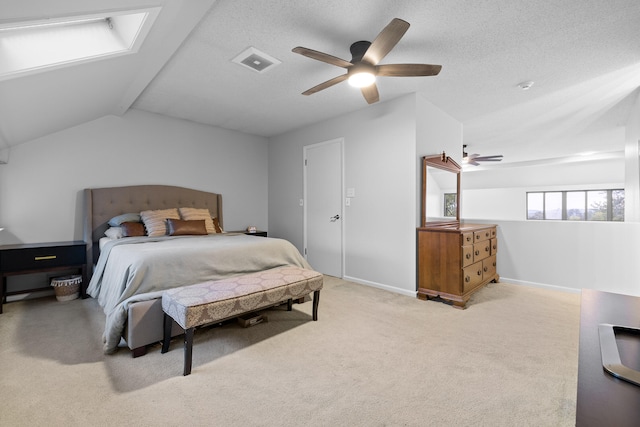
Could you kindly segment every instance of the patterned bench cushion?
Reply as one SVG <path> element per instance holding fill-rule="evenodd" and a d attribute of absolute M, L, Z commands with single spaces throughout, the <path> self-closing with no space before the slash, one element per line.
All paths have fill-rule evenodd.
<path fill-rule="evenodd" d="M 214 322 L 272 305 L 285 300 L 299 298 L 321 289 L 323 285 L 323 275 L 315 271 L 292 266 L 287 266 L 221 280 L 205 282 L 198 284 L 172 289 L 165 291 L 162 297 L 162 305 L 164 312 L 170 316 L 184 329 L 198 326 Z"/>

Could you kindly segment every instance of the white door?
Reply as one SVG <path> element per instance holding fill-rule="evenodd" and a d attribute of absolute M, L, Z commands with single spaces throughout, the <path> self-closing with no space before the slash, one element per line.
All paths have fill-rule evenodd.
<path fill-rule="evenodd" d="M 305 255 L 312 268 L 321 273 L 337 277 L 342 277 L 343 252 L 342 237 L 343 212 L 342 207 L 343 196 L 342 191 L 343 171 L 342 162 L 343 140 L 339 139 L 304 147 L 304 233 Z"/>

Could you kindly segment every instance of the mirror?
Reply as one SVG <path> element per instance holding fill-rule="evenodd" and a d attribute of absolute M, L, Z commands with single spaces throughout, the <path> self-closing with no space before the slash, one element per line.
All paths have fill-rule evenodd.
<path fill-rule="evenodd" d="M 441 155 L 423 157 L 422 184 L 422 227 L 429 225 L 455 225 L 459 224 L 460 201 L 460 184 L 461 168 L 457 163 L 443 152 Z"/>

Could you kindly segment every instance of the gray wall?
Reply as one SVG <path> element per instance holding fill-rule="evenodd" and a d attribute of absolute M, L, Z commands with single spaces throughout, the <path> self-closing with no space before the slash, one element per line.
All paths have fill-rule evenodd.
<path fill-rule="evenodd" d="M 188 187 L 223 194 L 224 224 L 226 229 L 244 229 L 248 224 L 267 229 L 267 162 L 268 142 L 263 138 L 135 110 L 131 110 L 123 117 L 109 116 L 14 147 L 10 153 L 9 163 L 0 167 L 0 222 L 6 229 L 0 233 L 0 244 L 63 241 L 82 238 L 81 220 L 82 216 L 81 192 L 83 188 L 143 184 L 164 184 Z"/>
<path fill-rule="evenodd" d="M 419 179 L 417 160 L 420 155 L 433 154 L 461 146 L 461 124 L 415 94 L 369 106 L 357 112 L 310 126 L 269 139 L 269 235 L 287 238 L 303 251 L 303 208 L 299 206 L 299 200 L 303 198 L 303 146 L 344 137 L 345 188 L 354 188 L 356 195 L 345 209 L 344 226 L 345 258 L 344 277 L 351 280 L 409 295 L 415 295 L 415 227 L 419 225 L 418 204 Z"/>

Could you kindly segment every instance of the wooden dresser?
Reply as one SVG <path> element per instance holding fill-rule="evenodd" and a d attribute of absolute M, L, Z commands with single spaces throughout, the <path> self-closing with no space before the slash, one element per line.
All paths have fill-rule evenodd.
<path fill-rule="evenodd" d="M 417 229 L 417 282 L 418 298 L 425 300 L 438 297 L 452 303 L 454 307 L 464 309 L 471 295 L 483 286 L 492 281 L 499 281 L 496 258 L 498 246 L 495 225 L 479 224 L 456 224 L 452 225 L 425 226 Z"/>

